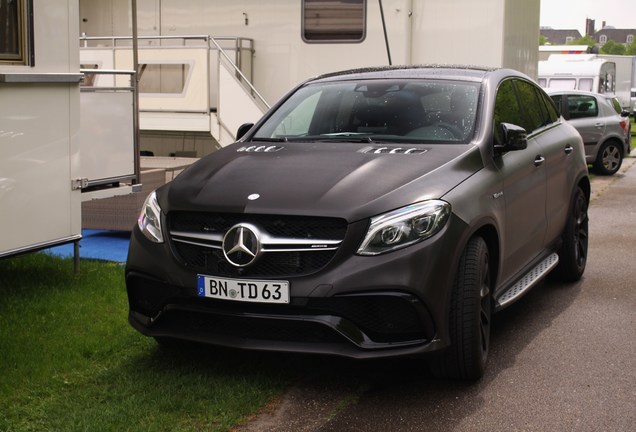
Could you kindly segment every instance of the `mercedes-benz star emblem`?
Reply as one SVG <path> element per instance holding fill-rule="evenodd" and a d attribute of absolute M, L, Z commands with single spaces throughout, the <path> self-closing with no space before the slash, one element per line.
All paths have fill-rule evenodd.
<path fill-rule="evenodd" d="M 225 257 L 228 262 L 237 267 L 244 267 L 253 263 L 259 257 L 261 247 L 258 235 L 258 229 L 252 225 L 242 223 L 234 226 L 228 230 L 223 239 L 222 249 Z"/>

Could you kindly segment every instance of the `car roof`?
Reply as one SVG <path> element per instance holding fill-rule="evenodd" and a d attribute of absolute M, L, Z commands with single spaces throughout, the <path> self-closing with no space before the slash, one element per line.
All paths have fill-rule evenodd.
<path fill-rule="evenodd" d="M 501 69 L 477 66 L 457 65 L 403 65 L 399 66 L 389 66 L 355 69 L 325 74 L 308 81 L 311 82 L 324 82 L 350 80 L 365 79 L 412 79 L 414 78 L 453 79 L 478 82 L 483 80 L 488 74 Z"/>
<path fill-rule="evenodd" d="M 615 95 L 607 94 L 602 94 L 588 91 L 578 90 L 569 90 L 561 89 L 547 88 L 543 90 L 545 90 L 548 95 L 562 95 L 567 94 L 578 95 L 582 95 L 605 98 L 606 99 L 611 99 L 615 97 Z"/>

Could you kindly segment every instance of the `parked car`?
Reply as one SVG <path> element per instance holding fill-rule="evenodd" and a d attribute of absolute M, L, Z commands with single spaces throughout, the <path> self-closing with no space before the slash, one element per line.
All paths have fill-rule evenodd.
<path fill-rule="evenodd" d="M 625 156 L 630 153 L 631 139 L 631 125 L 628 111 L 623 111 L 619 102 L 615 97 L 582 91 L 547 89 L 548 93 L 554 101 L 563 117 L 573 125 L 581 135 L 584 142 L 587 162 L 592 164 L 595 171 L 602 175 L 614 175 L 619 169 Z"/>
<path fill-rule="evenodd" d="M 587 261 L 589 182 L 582 141 L 576 130 L 559 116 L 551 99 L 526 76 L 512 70 L 446 67 L 392 67 L 335 73 L 304 82 L 287 95 L 255 125 L 242 126 L 239 141 L 202 159 L 148 197 L 132 236 L 125 274 L 130 307 L 129 322 L 138 330 L 165 345 L 184 340 L 251 349 L 329 354 L 357 358 L 426 355 L 433 371 L 440 376 L 474 380 L 483 374 L 489 348 L 491 315 L 517 300 L 551 272 L 568 282 L 580 279 Z"/>

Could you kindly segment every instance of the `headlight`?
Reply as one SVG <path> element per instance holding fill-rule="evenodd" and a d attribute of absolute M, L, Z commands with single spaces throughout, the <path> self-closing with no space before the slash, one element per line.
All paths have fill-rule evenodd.
<path fill-rule="evenodd" d="M 150 240 L 157 243 L 163 243 L 163 237 L 161 225 L 161 210 L 157 201 L 156 193 L 154 191 L 146 198 L 140 214 L 138 218 L 138 225 L 142 233 Z"/>
<path fill-rule="evenodd" d="M 360 255 L 376 255 L 402 248 L 423 240 L 432 236 L 441 230 L 447 221 L 451 211 L 451 205 L 441 200 L 431 200 L 398 209 L 371 219 L 371 223 L 365 238 L 357 252 Z"/>

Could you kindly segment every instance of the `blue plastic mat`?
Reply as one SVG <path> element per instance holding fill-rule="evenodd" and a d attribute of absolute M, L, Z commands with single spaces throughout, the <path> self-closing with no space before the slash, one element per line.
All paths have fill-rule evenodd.
<path fill-rule="evenodd" d="M 118 231 L 92 230 L 82 230 L 83 237 L 80 242 L 80 258 L 94 259 L 124 263 L 126 261 L 130 239 L 130 232 Z M 74 249 L 73 243 L 62 245 L 46 249 L 47 253 L 66 258 L 73 257 Z"/>

